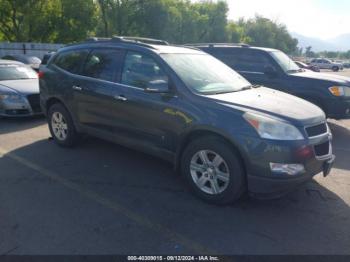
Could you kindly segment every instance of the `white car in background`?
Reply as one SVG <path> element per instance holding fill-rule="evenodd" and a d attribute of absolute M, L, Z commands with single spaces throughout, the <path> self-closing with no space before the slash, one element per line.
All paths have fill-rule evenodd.
<path fill-rule="evenodd" d="M 0 117 L 17 117 L 30 116 L 42 114 L 42 111 L 40 106 L 39 83 L 37 73 L 30 67 L 20 62 L 0 59 Z"/>
<path fill-rule="evenodd" d="M 336 72 L 336 71 L 343 70 L 343 64 L 339 63 L 333 62 L 331 60 L 323 58 L 319 58 L 311 60 L 310 65 L 316 66 L 320 68 L 321 69 L 328 69 L 332 70 Z"/>

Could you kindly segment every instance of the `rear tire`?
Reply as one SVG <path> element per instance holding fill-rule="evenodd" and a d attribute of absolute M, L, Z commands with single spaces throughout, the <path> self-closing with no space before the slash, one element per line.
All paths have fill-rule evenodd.
<path fill-rule="evenodd" d="M 187 146 L 182 155 L 181 164 L 181 173 L 187 181 L 194 194 L 207 202 L 220 205 L 229 204 L 239 199 L 246 190 L 246 176 L 242 161 L 238 153 L 233 150 L 224 139 L 213 136 L 204 136 L 193 141 Z"/>
<path fill-rule="evenodd" d="M 76 145 L 79 140 L 79 135 L 76 130 L 72 119 L 70 114 L 66 108 L 62 104 L 58 103 L 51 106 L 48 111 L 48 123 L 50 132 L 55 142 L 59 145 L 65 147 L 71 147 Z"/>

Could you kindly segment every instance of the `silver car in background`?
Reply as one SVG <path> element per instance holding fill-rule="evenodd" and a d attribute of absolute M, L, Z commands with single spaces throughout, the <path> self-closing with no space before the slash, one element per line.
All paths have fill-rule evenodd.
<path fill-rule="evenodd" d="M 5 117 L 30 116 L 42 114 L 40 106 L 39 88 L 38 75 L 34 70 L 20 62 L 5 60 L 0 60 L 0 116 Z"/>
<path fill-rule="evenodd" d="M 329 69 L 336 72 L 336 71 L 343 70 L 343 65 L 340 63 L 332 62 L 331 60 L 323 58 L 317 58 L 319 59 L 315 59 L 311 60 L 310 65 L 319 67 L 321 69 Z"/>

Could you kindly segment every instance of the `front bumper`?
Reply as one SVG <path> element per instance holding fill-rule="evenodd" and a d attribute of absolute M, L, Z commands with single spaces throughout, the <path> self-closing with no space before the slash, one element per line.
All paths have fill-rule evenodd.
<path fill-rule="evenodd" d="M 260 198 L 271 198 L 283 195 L 293 190 L 301 184 L 312 179 L 312 177 L 324 171 L 324 175 L 328 175 L 335 159 L 335 157 L 332 152 L 332 148 L 331 144 L 332 136 L 328 128 L 327 133 L 317 136 L 298 141 L 283 141 L 269 140 L 257 138 L 245 138 L 246 148 L 246 155 L 248 159 L 246 162 L 248 191 L 254 196 Z M 304 166 L 304 170 L 298 174 L 292 175 L 281 172 L 277 173 L 272 171 L 270 163 L 293 164 L 300 164 Z M 320 149 L 322 153 L 320 155 Z"/>
<path fill-rule="evenodd" d="M 309 181 L 317 174 L 323 172 L 324 177 L 328 175 L 332 167 L 335 160 L 335 156 L 331 154 L 330 158 L 312 163 L 312 169 L 309 169 L 307 172 L 300 176 L 280 178 L 281 179 L 267 177 L 253 176 L 248 174 L 248 179 L 249 191 L 251 195 L 257 198 L 263 198 L 267 199 L 282 196 L 291 191 L 292 191 L 302 184 Z"/>
<path fill-rule="evenodd" d="M 24 96 L 19 100 L 12 101 L 4 100 L 0 100 L 0 116 L 5 117 L 25 117 L 30 116 L 41 115 L 42 111 L 40 107 L 39 96 L 38 94 L 32 94 L 30 95 Z"/>

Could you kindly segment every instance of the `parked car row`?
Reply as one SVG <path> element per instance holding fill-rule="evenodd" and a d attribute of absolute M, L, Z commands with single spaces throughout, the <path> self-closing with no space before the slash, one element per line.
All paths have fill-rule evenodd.
<path fill-rule="evenodd" d="M 294 61 L 300 68 L 313 71 L 316 72 L 320 72 L 320 68 L 318 66 L 304 63 L 300 61 Z"/>
<path fill-rule="evenodd" d="M 47 118 L 50 131 L 54 140 L 58 145 L 68 147 L 76 145 L 82 133 L 95 136 L 155 155 L 171 162 L 181 172 L 195 194 L 208 202 L 222 204 L 233 202 L 247 192 L 259 197 L 277 196 L 287 192 L 321 172 L 328 176 L 335 158 L 331 146 L 332 135 L 326 121 L 326 114 L 315 103 L 321 104 L 329 117 L 348 117 L 350 80 L 329 77 L 318 73 L 308 72 L 301 69 L 283 53 L 277 50 L 239 45 L 221 44 L 198 44 L 190 46 L 174 46 L 160 40 L 137 38 L 116 37 L 111 39 L 92 39 L 83 43 L 71 45 L 61 49 L 51 57 L 39 75 L 40 87 L 40 105 Z M 311 103 L 296 96 L 309 99 Z"/>
<path fill-rule="evenodd" d="M 320 107 L 325 113 L 327 117 L 338 119 L 350 117 L 350 79 L 342 76 L 317 73 L 303 70 L 290 59 L 287 55 L 280 51 L 274 49 L 246 46 L 248 45 L 210 44 L 197 44 L 192 46 L 196 47 L 212 55 L 225 63 L 252 83 L 265 86 L 297 96 L 306 100 Z"/>
<path fill-rule="evenodd" d="M 239 44 L 193 44 L 186 46 L 173 46 L 162 40 L 128 37 L 115 37 L 110 39 L 93 38 L 85 42 L 68 46 L 45 56 L 39 72 L 40 96 L 37 76 L 32 69 L 20 63 L 0 60 L 0 115 L 30 115 L 42 112 L 46 115 L 52 137 L 59 146 L 70 147 L 76 145 L 82 134 L 92 135 L 155 155 L 173 163 L 175 168 L 181 172 L 195 194 L 208 202 L 222 204 L 233 202 L 247 192 L 258 197 L 270 197 L 282 195 L 321 172 L 327 177 L 335 159 L 331 145 L 332 135 L 325 118 L 350 118 L 350 79 L 343 77 L 312 72 L 301 68 L 282 52 L 274 49 L 262 48 Z"/>

